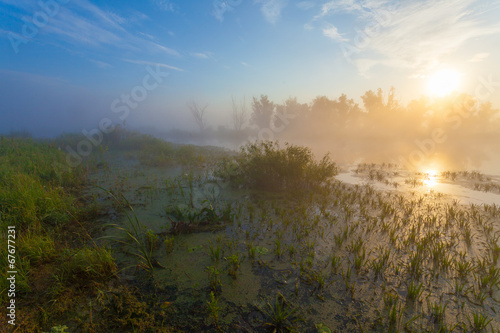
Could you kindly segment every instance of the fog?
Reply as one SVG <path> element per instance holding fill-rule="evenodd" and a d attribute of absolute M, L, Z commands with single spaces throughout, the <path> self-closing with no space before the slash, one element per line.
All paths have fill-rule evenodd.
<path fill-rule="evenodd" d="M 248 101 L 234 101 L 229 126 L 220 126 L 216 129 L 201 124 L 200 115 L 192 118 L 193 123 L 200 125 L 198 131 L 190 132 L 181 131 L 166 133 L 156 132 L 155 134 L 171 140 L 181 139 L 200 144 L 214 144 L 235 148 L 249 141 L 270 139 L 310 146 L 320 155 L 330 151 L 333 159 L 342 163 L 372 162 L 379 163 L 395 163 L 411 169 L 433 168 L 442 169 L 495 169 L 497 154 L 500 149 L 500 127 L 499 110 L 484 98 L 480 100 L 472 95 L 455 93 L 442 97 L 421 97 L 405 104 L 397 100 L 397 90 L 393 88 L 385 92 L 380 89 L 368 91 L 360 97 L 361 104 L 342 93 L 339 97 L 320 96 L 307 103 L 299 103 L 296 98 L 290 98 L 281 103 L 274 103 L 265 94 Z M 202 116 L 209 119 L 209 109 Z"/>
<path fill-rule="evenodd" d="M 282 102 L 274 102 L 266 95 L 247 97 L 233 96 L 224 100 L 209 101 L 206 97 L 199 103 L 194 95 L 188 100 L 182 98 L 165 105 L 154 97 L 134 108 L 112 109 L 113 94 L 99 94 L 70 85 L 63 81 L 30 75 L 22 76 L 5 71 L 0 82 L 2 90 L 6 92 L 4 107 L 12 111 L 1 115 L 0 132 L 26 131 L 37 137 L 54 137 L 66 132 L 84 133 L 98 129 L 101 119 L 109 119 L 112 123 L 128 130 L 151 134 L 169 141 L 202 145 L 215 145 L 237 150 L 241 145 L 256 140 L 276 140 L 310 146 L 318 155 L 330 152 L 336 162 L 352 164 L 361 162 L 394 163 L 413 169 L 431 168 L 444 169 L 479 169 L 492 171 L 498 166 L 496 158 L 500 149 L 500 112 L 489 101 L 486 95 L 476 96 L 455 92 L 442 97 L 421 96 L 406 103 L 400 101 L 398 90 L 394 88 L 384 91 L 380 89 L 369 90 L 360 96 L 318 96 L 312 100 L 300 103 L 296 97 L 291 97 Z"/>

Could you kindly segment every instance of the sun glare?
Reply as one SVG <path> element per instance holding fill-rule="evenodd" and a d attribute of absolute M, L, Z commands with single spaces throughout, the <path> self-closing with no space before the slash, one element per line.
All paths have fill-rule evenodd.
<path fill-rule="evenodd" d="M 438 182 L 437 178 L 438 174 L 437 171 L 433 170 L 427 170 L 429 171 L 425 172 L 425 177 L 423 181 L 424 185 L 428 187 L 434 187 L 437 183 Z"/>
<path fill-rule="evenodd" d="M 436 72 L 429 77 L 427 86 L 429 94 L 441 97 L 449 94 L 457 88 L 459 84 L 460 78 L 460 74 L 454 70 L 448 69 L 443 69 Z"/>

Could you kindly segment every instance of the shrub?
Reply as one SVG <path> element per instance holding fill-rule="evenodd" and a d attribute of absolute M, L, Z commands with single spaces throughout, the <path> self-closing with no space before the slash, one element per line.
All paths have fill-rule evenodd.
<path fill-rule="evenodd" d="M 223 161 L 215 174 L 229 180 L 236 185 L 242 184 L 250 188 L 265 190 L 291 190 L 309 188 L 319 185 L 330 177 L 337 175 L 337 168 L 334 162 L 330 160 L 329 155 L 325 155 L 319 162 L 315 160 L 310 148 L 298 146 L 286 143 L 284 147 L 281 147 L 278 142 L 266 141 L 250 143 L 242 147 L 240 155 L 235 162 Z"/>

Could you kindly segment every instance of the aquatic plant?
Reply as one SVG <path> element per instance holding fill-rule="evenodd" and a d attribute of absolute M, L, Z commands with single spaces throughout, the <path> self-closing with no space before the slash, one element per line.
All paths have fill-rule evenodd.
<path fill-rule="evenodd" d="M 341 265 L 342 261 L 341 257 L 338 256 L 334 254 L 332 254 L 331 257 L 331 267 L 332 273 L 337 274 L 338 270 L 338 269 Z"/>
<path fill-rule="evenodd" d="M 219 325 L 220 308 L 218 304 L 218 300 L 215 295 L 213 291 L 211 291 L 210 294 L 210 299 L 207 303 L 208 308 L 210 317 L 213 319 L 215 327 L 216 327 L 217 331 L 222 331 Z"/>
<path fill-rule="evenodd" d="M 277 238 L 279 239 L 275 239 L 274 244 L 274 251 L 275 255 L 278 259 L 282 257 L 283 253 L 283 250 L 281 244 L 281 239 Z"/>
<path fill-rule="evenodd" d="M 222 256 L 223 254 L 223 252 L 222 247 L 220 243 L 216 243 L 214 247 L 211 243 L 209 243 L 207 252 L 212 260 L 214 262 L 218 262 Z"/>
<path fill-rule="evenodd" d="M 216 294 L 217 294 L 221 291 L 222 285 L 220 277 L 220 272 L 217 267 L 213 266 L 208 266 L 207 269 L 208 274 L 209 278 L 209 284 L 210 290 Z"/>
<path fill-rule="evenodd" d="M 471 314 L 473 315 L 467 315 L 467 319 L 471 327 L 473 332 L 477 333 L 484 332 L 484 331 L 488 325 L 492 320 L 493 319 L 490 319 L 486 316 L 481 313 L 477 312 L 475 312 Z"/>
<path fill-rule="evenodd" d="M 234 254 L 225 258 L 225 259 L 228 263 L 228 275 L 232 276 L 234 278 L 238 277 L 237 276 L 237 272 L 240 266 L 240 261 L 239 254 L 237 253 L 235 254 Z"/>
<path fill-rule="evenodd" d="M 171 253 L 173 250 L 174 243 L 175 237 L 173 236 L 169 237 L 168 234 L 165 238 L 164 242 L 165 246 L 165 249 L 167 253 Z"/>
<path fill-rule="evenodd" d="M 150 251 L 152 251 L 157 248 L 158 244 L 158 239 L 159 239 L 158 235 L 151 230 L 152 229 L 147 229 L 145 239 L 147 244 L 150 249 Z"/>
<path fill-rule="evenodd" d="M 247 248 L 248 256 L 252 261 L 252 263 L 255 259 L 256 253 L 256 247 L 252 244 L 254 243 L 247 243 Z"/>
<path fill-rule="evenodd" d="M 132 246 L 137 252 L 133 254 L 139 259 L 139 267 L 143 268 L 152 275 L 155 261 L 153 258 L 153 250 L 151 246 L 148 246 L 146 229 L 145 225 L 140 221 L 131 205 L 124 195 L 121 195 L 121 199 L 120 202 L 124 202 L 132 214 L 131 216 L 126 210 L 124 213 L 127 219 L 127 223 L 126 226 L 122 226 L 115 224 L 109 225 L 124 233 L 124 240 L 120 239 L 116 239 L 116 237 L 102 237 L 105 238 L 112 238 L 116 241 L 123 244 Z M 102 188 L 101 189 L 108 193 L 116 202 L 119 199 L 111 192 Z"/>
<path fill-rule="evenodd" d="M 423 289 L 423 283 L 417 284 L 413 281 L 412 281 L 408 284 L 407 291 L 407 299 L 410 303 L 411 302 L 419 301 L 422 294 L 424 290 Z"/>
<path fill-rule="evenodd" d="M 264 308 L 260 309 L 264 314 L 268 316 L 268 321 L 263 325 L 271 327 L 274 330 L 272 331 L 278 333 L 283 332 L 289 332 L 295 330 L 295 326 L 298 322 L 303 320 L 299 314 L 299 308 L 294 307 L 291 303 L 288 302 L 282 294 L 278 292 L 275 297 L 274 303 L 267 302 Z"/>

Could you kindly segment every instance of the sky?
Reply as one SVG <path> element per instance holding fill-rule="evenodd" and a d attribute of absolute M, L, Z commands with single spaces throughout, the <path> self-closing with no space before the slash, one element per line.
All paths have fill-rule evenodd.
<path fill-rule="evenodd" d="M 58 135 L 63 131 L 80 131 L 98 127 L 103 118 L 118 123 L 124 120 L 131 126 L 167 129 L 191 125 L 187 103 L 194 102 L 207 107 L 207 123 L 213 126 L 230 124 L 231 97 L 249 102 L 253 96 L 268 95 L 273 102 L 281 103 L 289 97 L 297 97 L 299 102 L 308 103 L 321 94 L 335 99 L 343 93 L 361 103 L 360 96 L 368 90 L 396 88 L 398 98 L 404 103 L 429 93 L 429 78 L 443 69 L 455 72 L 456 89 L 482 98 L 487 95 L 496 107 L 500 107 L 500 61 L 500 5 L 498 1 L 449 0 L 445 1 L 325 0 L 298 1 L 284 0 L 148 0 L 144 1 L 46 0 L 35 1 L 3 0 L 0 5 L 0 132 L 27 130 L 38 136 Z"/>

